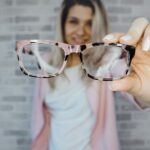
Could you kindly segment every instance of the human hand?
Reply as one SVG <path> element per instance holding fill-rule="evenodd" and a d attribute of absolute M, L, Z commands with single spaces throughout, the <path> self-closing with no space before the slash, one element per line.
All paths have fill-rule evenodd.
<path fill-rule="evenodd" d="M 146 103 L 150 104 L 150 94 L 149 90 L 150 86 L 150 24 L 147 19 L 143 18 L 139 18 L 135 20 L 134 20 L 129 29 L 127 33 L 112 33 L 105 36 L 103 40 L 106 43 L 111 43 L 118 42 L 124 44 L 134 45 L 136 48 L 136 52 L 131 64 L 132 70 L 132 71 L 129 76 L 126 77 L 122 79 L 114 81 L 111 82 L 111 89 L 114 91 L 125 91 L 131 94 L 140 100 Z"/>

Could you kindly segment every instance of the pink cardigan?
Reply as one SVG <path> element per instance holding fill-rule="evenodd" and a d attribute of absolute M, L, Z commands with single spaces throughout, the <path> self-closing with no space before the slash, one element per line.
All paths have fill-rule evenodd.
<path fill-rule="evenodd" d="M 114 99 L 113 92 L 109 89 L 108 88 L 108 82 L 104 82 L 100 83 L 99 81 L 95 81 L 93 80 L 90 87 L 87 88 L 87 93 L 88 99 L 92 107 L 93 112 L 97 118 L 94 130 L 91 139 L 93 150 L 120 150 L 119 145 L 116 126 L 115 110 L 114 105 Z M 49 88 L 47 79 L 37 79 L 35 92 L 33 104 L 32 117 L 31 131 L 32 141 L 32 150 L 48 150 L 49 135 L 50 129 L 50 114 L 47 109 L 43 104 L 43 101 L 45 93 L 47 92 Z M 128 98 L 128 99 L 134 103 L 140 108 L 138 102 L 134 100 L 132 96 L 126 93 L 122 94 Z"/>

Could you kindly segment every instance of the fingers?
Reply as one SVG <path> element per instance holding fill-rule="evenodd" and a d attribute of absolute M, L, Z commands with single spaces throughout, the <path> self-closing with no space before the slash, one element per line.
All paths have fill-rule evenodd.
<path fill-rule="evenodd" d="M 139 18 L 135 20 L 131 25 L 131 26 L 125 36 L 121 37 L 119 41 L 120 41 L 120 43 L 132 45 L 136 45 L 140 40 L 143 35 L 144 32 L 149 23 L 147 19 L 143 18 Z"/>
<path fill-rule="evenodd" d="M 136 92 L 138 88 L 139 92 L 141 87 L 141 81 L 140 83 L 139 79 L 135 73 L 133 73 L 129 76 L 127 76 L 127 77 L 120 80 L 116 80 L 111 82 L 110 85 L 111 83 L 110 87 L 112 91 L 125 91 L 130 93 L 134 95 Z"/>
<path fill-rule="evenodd" d="M 142 42 L 142 47 L 143 51 L 149 51 L 150 49 L 150 24 L 149 24 L 146 29 L 145 32 Z"/>
<path fill-rule="evenodd" d="M 139 18 L 135 20 L 131 25 L 131 26 L 126 34 L 120 33 L 113 33 L 106 35 L 103 39 L 104 42 L 109 43 L 116 42 L 114 43 L 119 42 L 123 44 L 136 45 L 139 41 L 143 35 L 144 32 L 149 23 L 147 19 L 143 18 Z M 149 32 L 149 28 L 148 31 L 146 32 Z"/>
<path fill-rule="evenodd" d="M 132 80 L 128 78 L 123 78 L 125 79 L 117 80 L 110 82 L 110 87 L 112 91 L 126 91 L 130 89 L 133 81 Z"/>
<path fill-rule="evenodd" d="M 111 33 L 107 35 L 103 38 L 104 43 L 105 42 L 106 43 L 117 43 L 119 41 L 120 37 L 121 37 L 125 34 L 123 33 Z"/>

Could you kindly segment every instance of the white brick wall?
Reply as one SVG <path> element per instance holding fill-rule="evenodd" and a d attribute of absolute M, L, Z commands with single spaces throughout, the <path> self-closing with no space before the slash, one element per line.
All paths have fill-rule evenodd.
<path fill-rule="evenodd" d="M 62 0 L 0 0 L 0 46 L 1 50 L 0 59 L 0 127 L 0 150 L 29 150 L 30 140 L 29 134 L 30 122 L 30 116 L 32 99 L 33 87 L 35 79 L 24 76 L 19 70 L 15 53 L 15 41 L 19 39 L 27 39 L 36 38 L 53 39 L 54 37 L 55 21 L 57 10 L 61 1 Z M 118 94 L 116 94 L 117 126 L 120 139 L 121 146 L 121 150 L 150 150 L 150 132 L 149 128 L 150 118 L 149 112 L 142 112 L 138 111 L 136 107 L 132 104 L 125 100 Z M 134 18 L 141 16 L 144 16 L 150 19 L 150 10 L 149 8 L 150 4 L 150 0 L 103 0 L 107 10 L 110 24 L 110 31 L 113 32 L 119 31 L 120 32 L 125 32 Z"/>

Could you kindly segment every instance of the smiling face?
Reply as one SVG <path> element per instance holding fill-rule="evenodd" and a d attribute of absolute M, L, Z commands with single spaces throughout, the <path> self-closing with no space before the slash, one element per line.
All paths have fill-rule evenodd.
<path fill-rule="evenodd" d="M 64 38 L 66 43 L 71 44 L 83 44 L 91 41 L 91 33 L 92 23 L 93 13 L 91 8 L 87 6 L 84 6 L 77 4 L 70 9 L 64 26 Z"/>

